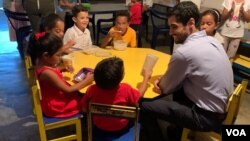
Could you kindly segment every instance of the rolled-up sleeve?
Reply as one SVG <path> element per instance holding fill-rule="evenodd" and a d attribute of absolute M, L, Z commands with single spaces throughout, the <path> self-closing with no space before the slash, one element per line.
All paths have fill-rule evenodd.
<path fill-rule="evenodd" d="M 188 73 L 188 63 L 187 61 L 181 53 L 177 52 L 175 52 L 172 56 L 168 66 L 168 68 L 166 72 L 163 76 L 160 81 L 159 86 L 161 90 L 162 94 L 170 94 L 181 87 L 183 82 L 183 81 Z"/>

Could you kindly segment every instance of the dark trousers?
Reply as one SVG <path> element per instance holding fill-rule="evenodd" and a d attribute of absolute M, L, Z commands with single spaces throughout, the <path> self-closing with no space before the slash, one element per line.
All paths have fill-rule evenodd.
<path fill-rule="evenodd" d="M 162 96 L 151 100 L 146 100 L 146 99 L 141 101 L 141 107 L 140 120 L 142 128 L 145 133 L 148 137 L 147 137 L 149 141 L 163 141 L 164 139 L 160 128 L 156 119 L 160 119 L 166 121 L 171 124 L 173 124 L 182 129 L 184 127 L 195 130 L 204 131 L 218 130 L 220 128 L 221 124 L 225 117 L 225 114 L 219 114 L 200 109 L 191 101 L 186 97 L 182 90 L 173 94 L 173 101 L 167 101 L 162 98 Z"/>

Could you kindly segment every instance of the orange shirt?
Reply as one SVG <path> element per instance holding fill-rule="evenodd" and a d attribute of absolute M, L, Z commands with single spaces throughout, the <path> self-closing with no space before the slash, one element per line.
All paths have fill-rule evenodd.
<path fill-rule="evenodd" d="M 128 44 L 128 47 L 137 47 L 136 36 L 136 32 L 130 27 L 128 27 L 126 33 L 121 37 L 124 42 L 125 40 Z M 109 32 L 111 32 L 115 31 L 115 27 L 112 27 Z M 111 38 L 110 40 L 112 40 Z"/>

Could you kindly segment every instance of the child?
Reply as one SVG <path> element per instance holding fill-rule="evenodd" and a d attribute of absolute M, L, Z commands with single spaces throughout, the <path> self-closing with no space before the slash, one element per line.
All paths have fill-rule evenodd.
<path fill-rule="evenodd" d="M 35 34 L 38 34 L 43 32 L 52 33 L 59 37 L 59 38 L 63 39 L 64 33 L 64 22 L 62 18 L 59 15 L 52 13 L 43 18 L 40 24 L 39 32 L 38 32 L 34 34 L 30 37 L 28 47 L 27 54 L 30 55 L 31 58 L 34 58 L 33 54 L 30 52 L 32 52 L 32 48 L 36 48 L 35 45 L 36 43 Z M 73 40 L 69 40 L 63 47 L 65 51 L 63 52 L 67 52 L 68 48 L 72 47 L 75 43 Z M 30 59 L 32 60 L 32 64 L 34 65 L 36 64 L 35 59 Z"/>
<path fill-rule="evenodd" d="M 63 44 L 61 39 L 52 33 L 44 33 L 42 34 L 36 34 L 36 48 L 32 51 L 37 58 L 33 58 L 37 60 L 36 71 L 36 76 L 39 81 L 41 89 L 42 98 L 41 103 L 42 110 L 45 115 L 49 117 L 67 117 L 72 116 L 80 112 L 80 103 L 81 97 L 77 91 L 88 85 L 93 81 L 93 74 L 88 73 L 85 79 L 78 83 L 74 85 L 70 86 L 65 80 L 60 70 L 56 66 L 60 62 L 61 58 L 62 48 Z"/>
<path fill-rule="evenodd" d="M 90 32 L 87 28 L 87 27 L 89 23 L 89 15 L 87 10 L 81 5 L 75 5 L 72 10 L 73 18 L 72 18 L 75 24 L 71 28 L 67 29 L 63 39 L 63 42 L 66 43 L 70 40 L 76 41 L 75 42 L 76 44 L 69 50 L 82 50 L 92 47 L 92 43 L 91 39 Z"/>
<path fill-rule="evenodd" d="M 249 22 L 250 20 L 250 1 L 248 0 L 224 0 L 223 5 L 224 8 L 222 14 L 222 22 L 226 21 L 225 22 L 222 28 L 221 34 L 224 36 L 224 47 L 231 62 L 233 59 L 237 51 L 241 39 L 244 35 L 244 22 Z"/>
<path fill-rule="evenodd" d="M 109 104 L 121 105 L 126 106 L 136 106 L 139 100 L 144 94 L 147 88 L 147 84 L 151 76 L 151 72 L 143 71 L 143 81 L 138 90 L 134 89 L 128 84 L 124 83 L 120 83 L 124 76 L 124 65 L 122 59 L 115 57 L 105 59 L 98 63 L 94 71 L 94 76 L 95 84 L 89 87 L 86 94 L 82 100 L 83 111 L 85 112 L 87 107 L 87 103 L 90 101 L 98 103 Z M 93 121 L 94 121 L 95 126 L 99 129 L 112 132 L 116 131 L 120 131 L 128 125 L 128 121 L 123 119 L 108 118 L 98 117 L 94 117 Z"/>
<path fill-rule="evenodd" d="M 50 14 L 43 19 L 42 18 L 42 23 L 41 21 L 39 32 L 52 32 L 56 35 L 62 39 L 63 39 L 64 33 L 64 27 L 65 25 L 63 20 L 59 15 L 52 13 Z"/>
<path fill-rule="evenodd" d="M 130 13 L 130 18 L 131 16 L 130 23 L 130 27 L 134 29 L 137 33 L 138 43 L 138 47 L 141 47 L 142 46 L 141 39 L 141 31 L 142 17 L 143 7 L 140 0 L 131 0 L 131 5 L 129 9 Z"/>
<path fill-rule="evenodd" d="M 225 43 L 222 41 L 224 41 L 223 37 L 217 32 L 216 31 L 217 27 L 218 28 L 220 21 L 221 16 L 220 15 L 219 11 L 216 9 L 211 9 L 204 11 L 201 15 L 201 27 L 200 25 L 201 30 L 205 30 L 208 36 L 212 36 L 215 37 L 221 44 Z"/>
<path fill-rule="evenodd" d="M 104 38 L 101 44 L 101 47 L 106 47 L 106 46 L 111 44 L 113 40 L 122 40 L 127 42 L 128 46 L 132 47 L 136 47 L 137 46 L 136 39 L 136 32 L 130 27 L 129 26 L 130 16 L 128 12 L 126 11 L 121 11 L 116 13 L 115 24 L 115 26 L 110 29 L 109 32 Z"/>
<path fill-rule="evenodd" d="M 130 18 L 131 16 L 130 23 L 130 28 L 131 26 L 134 30 L 138 30 L 138 29 L 141 24 L 142 20 L 141 18 L 143 10 L 142 8 L 143 8 L 141 4 L 141 1 L 139 0 L 131 0 L 131 5 L 129 9 L 130 13 Z"/>

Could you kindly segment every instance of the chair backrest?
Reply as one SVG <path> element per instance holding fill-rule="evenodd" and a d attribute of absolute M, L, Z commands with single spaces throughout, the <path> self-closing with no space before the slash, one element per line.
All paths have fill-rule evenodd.
<path fill-rule="evenodd" d="M 167 28 L 168 26 L 167 20 L 168 21 L 167 15 L 169 11 L 171 8 L 171 7 L 160 4 L 158 4 L 154 3 L 152 7 L 151 9 L 150 7 L 150 15 L 153 27 L 154 26 L 161 26 L 165 25 Z"/>
<path fill-rule="evenodd" d="M 47 141 L 47 131 L 52 129 L 56 129 L 68 126 L 74 125 L 75 127 L 75 133 L 71 133 L 66 135 L 61 135 L 60 137 L 56 136 L 54 138 L 56 139 L 52 139 L 49 141 L 62 141 L 75 140 L 80 141 L 82 140 L 81 121 L 82 115 L 80 114 L 75 115 L 75 116 L 64 118 L 58 118 L 48 117 L 44 116 L 42 110 L 40 101 L 42 100 L 41 90 L 40 87 L 39 82 L 40 81 L 36 80 L 36 85 L 31 86 L 32 94 L 33 101 L 38 125 L 39 128 L 40 138 L 43 141 Z"/>
<path fill-rule="evenodd" d="M 88 115 L 88 140 L 91 141 L 92 141 L 92 124 L 93 126 L 92 119 L 93 115 L 98 115 L 114 117 L 121 118 L 125 118 L 130 119 L 134 121 L 134 141 L 139 141 L 138 122 L 139 114 L 139 110 L 140 110 L 138 106 L 134 107 L 126 106 L 115 105 L 111 105 L 96 103 L 89 102 L 88 107 L 87 113 Z M 130 140 L 132 139 L 127 139 Z"/>
<path fill-rule="evenodd" d="M 234 124 L 235 121 L 237 117 L 239 110 L 241 104 L 245 94 L 246 89 L 248 82 L 247 80 L 241 80 L 243 81 L 239 84 L 238 84 L 233 93 L 230 97 L 227 106 L 227 114 L 226 118 L 223 123 L 225 125 L 230 125 Z M 182 136 L 181 141 L 189 141 L 188 137 L 190 133 L 196 132 L 200 132 L 198 131 L 192 131 L 192 130 L 187 128 L 183 128 Z M 211 131 L 207 132 L 201 132 L 204 134 L 214 138 L 220 141 L 222 140 L 222 138 L 221 133 L 213 132 L 215 131 Z"/>
<path fill-rule="evenodd" d="M 223 124 L 228 125 L 234 124 L 235 121 L 237 117 L 240 107 L 240 106 L 242 103 L 245 93 L 248 83 L 248 81 L 246 80 L 241 80 L 243 81 L 239 84 L 238 85 L 235 89 L 228 102 L 227 109 L 227 114 L 226 118 L 223 123 Z"/>
<path fill-rule="evenodd" d="M 98 19 L 97 22 L 97 28 L 96 43 L 98 46 L 99 42 L 99 37 L 100 39 L 99 34 L 101 33 L 105 35 L 107 35 L 107 34 L 109 31 L 111 27 L 115 25 L 115 21 L 114 23 L 115 20 L 113 16 L 112 18 L 106 19 Z"/>
<path fill-rule="evenodd" d="M 41 107 L 41 105 L 40 101 L 42 98 L 40 87 L 38 80 L 36 80 L 36 85 L 31 86 L 32 94 L 33 102 L 36 115 L 36 117 L 39 128 L 39 132 L 41 133 L 40 129 L 41 130 L 45 129 L 44 128 L 44 126 L 43 115 Z M 39 135 L 42 136 L 47 136 L 45 135 Z M 41 128 L 39 127 L 43 127 L 43 128 Z"/>
<path fill-rule="evenodd" d="M 4 12 L 7 17 L 9 22 L 15 31 L 16 31 L 21 27 L 16 26 L 14 22 L 16 19 L 16 21 L 20 21 L 29 22 L 30 21 L 26 13 L 22 12 L 17 12 L 11 11 L 5 8 L 4 7 Z"/>

